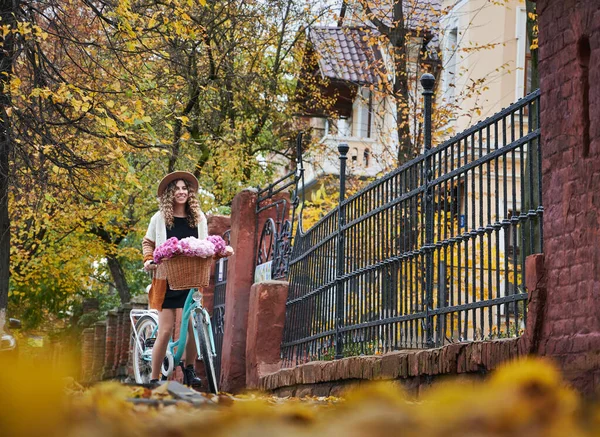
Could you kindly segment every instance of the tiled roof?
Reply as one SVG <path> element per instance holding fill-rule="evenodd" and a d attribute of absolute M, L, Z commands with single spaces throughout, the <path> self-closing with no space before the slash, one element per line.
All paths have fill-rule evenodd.
<path fill-rule="evenodd" d="M 379 75 L 385 73 L 381 52 L 377 44 L 372 44 L 373 30 L 366 31 L 363 29 L 347 27 L 314 27 L 309 30 L 308 37 L 317 54 L 321 74 L 327 78 L 354 82 L 360 84 L 374 84 L 380 82 Z"/>

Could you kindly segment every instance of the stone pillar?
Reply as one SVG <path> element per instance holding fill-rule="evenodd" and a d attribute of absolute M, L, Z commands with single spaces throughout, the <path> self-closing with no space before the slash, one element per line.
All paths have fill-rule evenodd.
<path fill-rule="evenodd" d="M 106 334 L 106 321 L 95 322 L 94 329 L 93 352 L 92 379 L 93 381 L 97 381 L 102 379 L 102 374 L 104 363 L 105 356 Z"/>
<path fill-rule="evenodd" d="M 266 281 L 252 285 L 250 293 L 248 327 L 246 341 L 246 387 L 253 389 L 258 388 L 259 378 L 280 369 L 280 354 L 286 310 L 286 303 L 288 291 L 288 282 L 282 281 Z"/>
<path fill-rule="evenodd" d="M 539 17 L 539 68 L 541 95 L 542 173 L 544 216 L 544 247 L 547 290 L 545 316 L 539 344 L 539 353 L 551 357 L 558 363 L 566 378 L 577 388 L 586 393 L 594 393 L 600 386 L 600 259 L 600 120 L 597 116 L 600 110 L 600 3 L 596 0 L 537 0 L 537 10 Z"/>
<path fill-rule="evenodd" d="M 225 329 L 222 350 L 221 373 L 220 384 L 223 391 L 234 392 L 245 388 L 246 370 L 245 362 L 246 344 L 246 332 L 248 317 L 249 296 L 254 274 L 254 259 L 257 221 L 256 210 L 257 193 L 253 190 L 244 190 L 236 195 L 232 202 L 231 231 L 230 237 L 232 246 L 236 253 L 228 261 L 225 313 Z"/>
<path fill-rule="evenodd" d="M 81 379 L 83 383 L 91 382 L 92 380 L 93 361 L 94 355 L 94 328 L 90 327 L 83 330 L 82 335 L 82 346 L 81 369 Z"/>
<path fill-rule="evenodd" d="M 116 352 L 117 321 L 117 311 L 109 311 L 106 320 L 106 337 L 105 356 L 103 372 L 103 379 L 112 379 L 115 375 L 115 371 L 114 366 L 116 358 Z"/>
<path fill-rule="evenodd" d="M 225 328 L 221 358 L 221 386 L 224 391 L 234 392 L 242 390 L 246 385 L 246 338 L 250 290 L 254 280 L 254 265 L 258 243 L 264 222 L 270 217 L 276 220 L 278 210 L 274 207 L 263 211 L 259 214 L 256 213 L 258 196 L 255 190 L 247 189 L 237 194 L 232 202 L 231 229 L 230 240 L 235 253 L 228 261 L 227 279 L 225 303 Z M 288 193 L 281 193 L 263 202 L 263 206 L 285 198 L 290 199 Z M 289 211 L 289 200 L 283 217 L 287 218 Z"/>

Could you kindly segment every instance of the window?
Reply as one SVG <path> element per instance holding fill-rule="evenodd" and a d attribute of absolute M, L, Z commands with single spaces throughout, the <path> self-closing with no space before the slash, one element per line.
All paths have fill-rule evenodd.
<path fill-rule="evenodd" d="M 458 40 L 458 30 L 455 26 L 448 31 L 447 39 L 445 49 L 445 54 L 443 62 L 445 67 L 444 72 L 444 96 L 449 104 L 455 102 L 456 79 Z"/>
<path fill-rule="evenodd" d="M 516 80 L 515 99 L 519 99 L 533 91 L 532 86 L 532 62 L 529 38 L 527 34 L 527 17 L 525 6 L 517 8 L 515 37 L 517 41 L 517 50 L 515 63 L 516 71 Z M 527 113 L 527 106 L 525 110 Z"/>
<path fill-rule="evenodd" d="M 363 155 L 363 159 L 364 167 L 367 168 L 369 167 L 370 159 L 370 151 L 367 147 L 364 151 Z"/>
<path fill-rule="evenodd" d="M 332 119 L 328 120 L 328 133 L 333 136 L 337 136 L 344 137 L 350 136 L 350 132 L 351 120 L 346 118 L 341 118 L 339 119 Z"/>
<path fill-rule="evenodd" d="M 373 104 L 371 91 L 367 88 L 361 88 L 360 92 L 359 107 L 358 123 L 357 136 L 363 138 L 371 138 L 372 132 L 372 114 L 373 112 L 372 108 Z"/>
<path fill-rule="evenodd" d="M 532 88 L 532 60 L 529 41 L 527 37 L 526 47 L 527 46 L 525 59 L 524 76 L 524 82 L 525 96 L 533 91 Z"/>
<path fill-rule="evenodd" d="M 326 119 L 313 117 L 310 121 L 311 137 L 315 138 L 319 140 L 326 136 L 328 134 L 327 129 L 328 131 L 328 122 Z"/>

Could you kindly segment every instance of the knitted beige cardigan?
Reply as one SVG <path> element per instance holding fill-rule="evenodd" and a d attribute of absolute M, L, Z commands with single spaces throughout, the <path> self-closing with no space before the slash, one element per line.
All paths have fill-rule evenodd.
<path fill-rule="evenodd" d="M 167 230 L 165 221 L 162 213 L 159 210 L 151 219 L 145 236 L 142 242 L 142 251 L 144 259 L 144 263 L 148 260 L 152 260 L 155 247 L 159 246 L 166 241 Z M 149 304 L 152 309 L 162 310 L 162 305 L 164 301 L 167 287 L 166 269 L 164 264 L 160 264 L 154 272 L 152 283 L 149 293 Z M 204 239 L 208 237 L 208 230 L 206 217 L 201 211 L 198 226 L 198 239 Z"/>

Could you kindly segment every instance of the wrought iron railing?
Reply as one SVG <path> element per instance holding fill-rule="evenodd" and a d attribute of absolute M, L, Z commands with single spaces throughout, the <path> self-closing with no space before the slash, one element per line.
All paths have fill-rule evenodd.
<path fill-rule="evenodd" d="M 379 179 L 346 200 L 305 233 L 299 228 L 296 234 L 289 269 L 289 290 L 282 353 L 285 365 L 352 355 L 381 353 L 402 348 L 434 347 L 454 342 L 519 336 L 526 322 L 525 255 L 542 251 L 542 223 L 539 109 L 539 90 L 435 148 L 431 148 L 431 105 L 433 77 L 424 77 L 425 117 L 424 153 Z M 346 145 L 340 145 L 341 175 L 340 198 L 344 200 Z"/>
<path fill-rule="evenodd" d="M 303 179 L 302 146 L 302 133 L 296 137 L 296 168 L 266 187 L 259 190 L 258 193 L 256 210 L 257 214 L 257 231 L 261 230 L 255 262 L 255 266 L 266 265 L 269 269 L 268 279 L 282 279 L 287 278 L 289 261 L 292 249 L 291 245 L 293 236 L 294 216 L 293 212 L 300 203 L 301 190 L 299 190 L 299 182 Z M 261 214 L 268 211 L 274 211 L 274 218 L 270 217 L 263 219 Z M 289 198 L 277 195 L 281 193 L 291 193 Z"/>
<path fill-rule="evenodd" d="M 224 334 L 225 304 L 227 277 L 228 258 L 222 258 L 217 261 L 215 271 L 215 283 L 213 307 L 212 322 L 213 337 L 214 339 L 216 352 L 215 363 L 215 367 L 217 374 L 217 381 L 220 377 L 222 349 Z M 230 229 L 223 234 L 223 239 L 230 245 Z"/>

